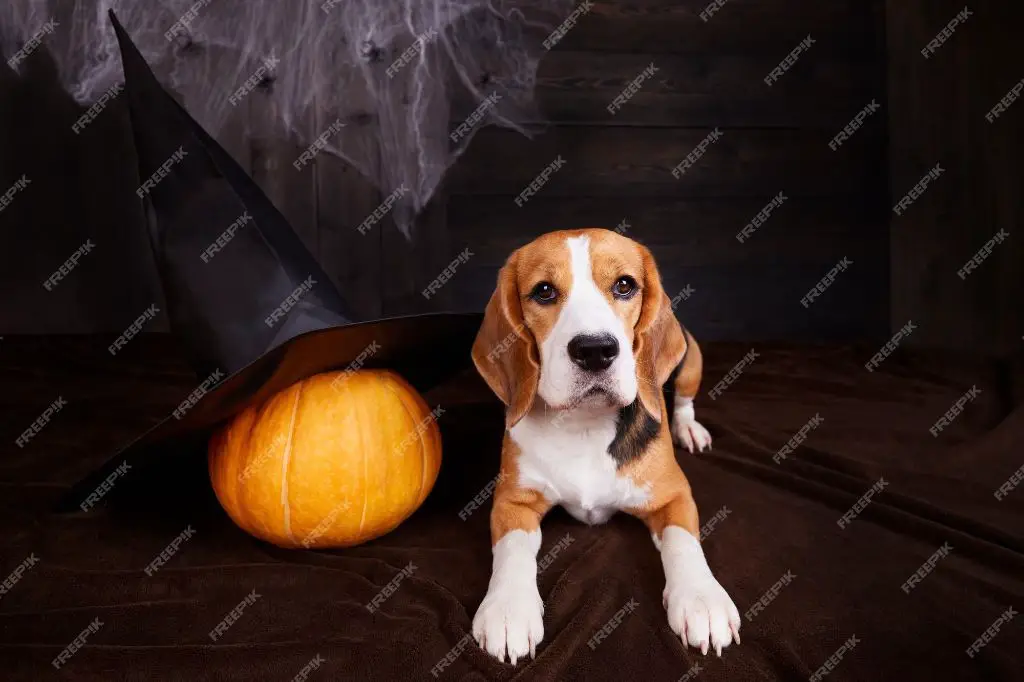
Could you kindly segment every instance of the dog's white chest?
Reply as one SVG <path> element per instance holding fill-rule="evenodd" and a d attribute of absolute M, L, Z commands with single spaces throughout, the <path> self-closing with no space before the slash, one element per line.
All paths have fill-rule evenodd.
<path fill-rule="evenodd" d="M 587 523 L 602 523 L 618 509 L 641 506 L 650 498 L 648 492 L 634 483 L 629 477 L 618 473 L 615 462 L 607 450 L 615 435 L 615 420 L 604 415 L 595 418 L 585 415 L 569 418 L 530 413 L 511 429 L 510 435 L 520 450 L 517 473 L 519 486 L 539 490 L 552 504 L 560 504 L 575 517 Z"/>

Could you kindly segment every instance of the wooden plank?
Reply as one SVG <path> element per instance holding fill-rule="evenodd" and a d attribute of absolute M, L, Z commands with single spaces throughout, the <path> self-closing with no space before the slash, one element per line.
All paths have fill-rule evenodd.
<path fill-rule="evenodd" d="M 221 127 L 217 130 L 207 130 L 244 170 L 253 168 L 251 137 L 249 129 L 250 121 L 250 109 L 244 102 L 232 107 L 230 99 L 226 98 L 226 102 L 223 106 L 224 115 Z M 217 55 L 222 52 L 215 46 L 204 45 L 200 48 L 194 47 L 179 54 L 186 58 L 208 59 L 216 63 Z M 210 56 L 204 55 L 206 51 Z"/>
<path fill-rule="evenodd" d="M 49 189 L 39 174 L 54 151 L 47 149 L 47 140 L 52 141 L 55 135 L 49 134 L 43 139 L 38 133 L 44 127 L 27 125 L 32 121 L 49 121 L 53 126 L 60 118 L 53 115 L 52 108 L 44 106 L 44 94 L 3 64 L 0 68 L 0 120 L 0 196 L 11 188 L 25 175 L 29 181 L 0 213 L 0 271 L 4 276 L 4 296 L 0 298 L 0 317 L 3 321 L 2 333 L 21 331 L 43 332 L 52 302 L 41 284 L 69 254 L 62 253 L 71 240 L 63 234 L 75 228 L 70 221 L 61 221 L 63 202 L 43 201 Z M 40 239 L 40 233 L 46 230 L 49 240 Z M 43 165 L 35 165 L 34 159 L 41 161 Z M 28 229 L 30 225 L 36 225 L 37 229 Z M 29 116 L 34 109 L 35 119 Z"/>
<path fill-rule="evenodd" d="M 543 117 L 556 123 L 597 124 L 620 126 L 743 127 L 815 127 L 837 132 L 874 97 L 883 102 L 883 79 L 876 73 L 882 60 L 880 54 L 848 59 L 810 55 L 770 88 L 762 80 L 779 63 L 777 57 L 711 53 L 695 55 L 608 53 L 556 50 L 542 59 L 537 80 L 537 95 Z M 635 95 L 613 115 L 606 109 L 613 100 L 651 64 L 657 70 L 644 80 Z M 453 128 L 475 109 L 476 101 L 457 101 L 453 106 Z"/>
<path fill-rule="evenodd" d="M 5 280 L 0 308 L 1 332 L 62 333 L 110 331 L 119 334 L 148 306 L 160 300 L 149 240 L 142 225 L 141 207 L 133 191 L 139 181 L 126 111 L 114 102 L 77 135 L 71 127 L 86 110 L 63 92 L 42 51 L 30 56 L 23 79 L 17 79 L 5 65 L 0 67 L 0 155 L 0 193 L 4 193 L 24 174 L 30 182 L 0 213 L 0 268 Z M 47 291 L 42 283 L 89 239 L 94 246 L 58 285 Z"/>
<path fill-rule="evenodd" d="M 528 142 L 510 130 L 488 128 L 479 132 L 468 150 L 451 171 L 452 194 L 519 194 L 550 164 L 560 157 L 565 163 L 534 196 L 599 196 L 611 193 L 624 196 L 759 196 L 785 188 L 792 196 L 866 196 L 885 187 L 872 148 L 878 145 L 878 135 L 862 128 L 856 139 L 836 153 L 828 148 L 833 131 L 750 129 L 723 129 L 720 138 L 706 147 L 705 153 L 678 181 L 671 173 L 712 131 L 708 129 L 663 129 L 588 127 L 556 127 Z M 509 211 L 517 207 L 509 201 Z"/>
<path fill-rule="evenodd" d="M 392 211 L 379 227 L 382 240 L 382 293 L 387 314 L 404 314 L 448 309 L 453 288 L 445 285 L 424 295 L 424 290 L 458 254 L 458 250 L 453 252 L 448 234 L 445 210 L 446 196 L 443 191 L 435 194 L 406 234 L 397 226 L 398 211 Z M 419 160 L 425 158 L 441 158 L 447 154 L 449 143 L 447 124 L 451 116 L 443 82 L 435 80 L 425 83 L 416 81 L 412 66 L 397 70 L 392 78 L 386 72 L 377 74 L 382 81 L 379 91 L 404 103 L 415 101 L 425 103 L 425 111 L 420 125 L 412 127 L 405 123 L 406 107 L 395 103 L 381 111 L 382 117 L 397 111 L 400 119 L 391 122 L 392 143 L 404 152 L 403 166 L 418 169 L 406 183 L 410 186 L 426 187 L 434 168 L 421 167 Z M 408 34 L 394 46 L 392 53 L 399 56 L 415 39 Z M 428 47 L 420 58 L 436 60 L 442 58 Z M 380 68 L 385 70 L 390 65 L 382 61 Z M 423 127 L 433 121 L 434 129 Z"/>
<path fill-rule="evenodd" d="M 911 345 L 951 347 L 994 353 L 1018 352 L 1024 323 L 1024 269 L 1024 241 L 1019 233 L 1024 215 L 1020 200 L 1020 179 L 1024 174 L 1024 163 L 1019 152 L 1024 146 L 1024 106 L 1018 101 L 991 124 L 984 116 L 1023 76 L 1024 53 L 1016 29 L 1024 22 L 1024 6 L 987 0 L 969 5 L 973 15 L 926 60 L 919 51 L 963 8 L 963 3 L 909 1 L 888 3 L 891 194 L 894 205 L 938 162 L 946 172 L 900 216 L 892 215 L 892 327 L 899 327 L 912 318 L 920 327 L 907 341 Z M 956 272 L 1002 228 L 1011 236 L 994 250 L 977 270 L 962 280 Z"/>
<path fill-rule="evenodd" d="M 519 210 L 507 209 L 508 197 L 459 197 L 452 200 L 449 209 L 453 239 L 465 239 L 476 255 L 461 284 L 460 309 L 481 309 L 495 285 L 498 267 L 514 249 L 538 235 L 554 229 L 627 224 L 625 234 L 648 245 L 657 259 L 666 290 L 674 297 L 689 284 L 696 292 L 678 305 L 678 315 L 704 339 L 763 339 L 818 340 L 853 338 L 880 339 L 887 332 L 888 233 L 884 207 L 854 198 L 845 199 L 788 199 L 742 245 L 734 237 L 772 197 L 719 200 L 709 199 L 563 198 L 536 197 Z M 820 299 L 804 310 L 799 299 L 844 256 L 854 263 Z"/>
<path fill-rule="evenodd" d="M 724 49 L 739 51 L 779 52 L 780 61 L 794 45 L 810 33 L 824 47 L 836 50 L 858 50 L 871 41 L 873 27 L 869 16 L 871 7 L 881 0 L 818 0 L 814 2 L 790 3 L 779 0 L 731 0 L 705 22 L 700 15 L 710 0 L 608 0 L 594 3 L 593 9 L 579 19 L 558 45 L 562 49 L 602 51 L 628 49 L 646 52 L 697 53 Z"/>
<path fill-rule="evenodd" d="M 513 250 L 548 231 L 584 227 L 605 227 L 611 230 L 624 223 L 624 234 L 653 248 L 667 261 L 679 266 L 749 263 L 818 263 L 828 261 L 840 246 L 855 258 L 875 254 L 884 259 L 887 251 L 887 209 L 879 206 L 872 210 L 863 201 L 838 201 L 830 199 L 785 199 L 743 243 L 735 237 L 774 197 L 715 200 L 588 198 L 536 198 L 519 210 L 507 210 L 512 197 L 460 197 L 453 200 L 449 206 L 450 228 L 454 241 L 466 244 L 474 254 L 475 266 L 499 267 Z"/>
<path fill-rule="evenodd" d="M 321 265 L 355 315 L 365 319 L 377 318 L 382 315 L 381 276 L 381 241 L 378 234 L 361 235 L 357 228 L 380 203 L 380 195 L 373 183 L 345 160 L 324 154 L 316 163 L 317 215 Z"/>
<path fill-rule="evenodd" d="M 6 67 L 0 69 L 0 101 L 5 102 L 5 106 L 0 107 L 0 181 L 5 191 L 20 175 L 22 171 L 14 153 L 14 146 L 17 139 L 22 135 L 15 135 L 15 109 L 18 98 L 24 96 L 20 79 L 11 69 Z"/>
<path fill-rule="evenodd" d="M 655 249 L 666 293 L 675 298 L 689 285 L 693 293 L 677 304 L 676 314 L 700 340 L 786 340 L 793 341 L 868 340 L 879 343 L 888 333 L 885 285 L 888 262 L 881 251 L 875 259 L 855 260 L 848 270 L 837 275 L 832 285 L 805 310 L 799 301 L 844 255 L 842 249 L 836 249 L 835 258 L 820 263 L 739 265 L 677 266 L 660 257 Z M 481 310 L 493 291 L 497 280 L 497 267 L 480 267 L 470 264 L 462 275 L 461 295 L 455 305 L 460 310 Z"/>
<path fill-rule="evenodd" d="M 452 251 L 452 243 L 448 230 L 446 211 L 447 198 L 443 193 L 434 197 L 423 212 L 416 218 L 411 237 L 407 238 L 391 220 L 382 233 L 384 241 L 383 249 L 384 255 L 383 262 L 384 280 L 383 293 L 388 314 L 406 314 L 420 312 L 449 310 L 453 287 L 445 285 L 432 290 L 425 297 L 423 292 L 451 261 L 458 256 L 458 250 Z"/>
<path fill-rule="evenodd" d="M 316 188 L 311 165 L 306 165 L 299 171 L 293 165 L 309 144 L 301 144 L 284 129 L 279 104 L 271 95 L 273 84 L 272 80 L 258 87 L 246 96 L 249 111 L 251 175 L 279 211 L 284 215 L 309 251 L 319 260 L 319 241 L 317 231 Z M 309 128 L 314 129 L 310 112 Z"/>
<path fill-rule="evenodd" d="M 378 227 L 363 233 L 358 228 L 381 203 L 381 195 L 372 180 L 380 175 L 379 124 L 373 105 L 373 98 L 366 88 L 353 85 L 345 94 L 345 108 L 339 112 L 323 106 L 316 106 L 316 129 L 326 129 L 340 117 L 346 125 L 337 135 L 336 140 L 340 148 L 367 163 L 367 175 L 346 161 L 324 152 L 316 157 L 313 164 L 317 196 L 317 221 L 321 264 L 355 315 L 365 319 L 374 319 L 383 315 L 383 303 L 381 278 L 382 240 Z M 325 58 L 317 67 L 322 70 L 332 68 L 332 61 Z"/>
<path fill-rule="evenodd" d="M 90 277 L 80 285 L 83 296 L 96 296 L 99 300 L 91 306 L 90 316 L 96 315 L 92 332 L 109 329 L 119 334 L 150 305 L 157 305 L 162 312 L 156 320 L 145 327 L 145 331 L 167 331 L 166 306 L 142 204 L 134 194 L 141 181 L 137 167 L 133 135 L 125 97 L 120 95 L 80 133 L 72 157 L 81 169 L 74 176 L 79 194 L 81 222 L 88 234 L 96 235 L 95 270 L 89 270 Z M 104 311 L 112 318 L 109 324 L 100 323 Z"/>
<path fill-rule="evenodd" d="M 837 275 L 832 285 L 806 309 L 799 302 L 845 254 L 840 246 L 829 260 L 819 263 L 664 268 L 663 276 L 666 292 L 679 292 L 689 285 L 695 292 L 677 307 L 677 315 L 702 338 L 712 339 L 818 341 L 882 340 L 888 332 L 885 284 L 888 261 L 881 252 L 876 260 L 851 258 L 853 264 L 847 271 Z"/>

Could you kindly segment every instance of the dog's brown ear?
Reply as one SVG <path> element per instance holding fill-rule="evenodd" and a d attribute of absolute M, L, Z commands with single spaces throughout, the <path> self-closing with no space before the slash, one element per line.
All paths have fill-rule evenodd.
<path fill-rule="evenodd" d="M 664 291 L 653 256 L 647 248 L 640 245 L 644 270 L 644 281 L 642 285 L 642 303 L 641 312 L 634 329 L 634 353 L 636 360 L 639 398 L 644 407 L 657 422 L 661 422 L 661 392 L 675 367 L 679 364 L 685 354 L 687 342 L 672 309 L 671 301 Z"/>
<path fill-rule="evenodd" d="M 517 258 L 515 252 L 500 271 L 497 286 L 486 307 L 483 322 L 473 345 L 472 358 L 477 370 L 492 390 L 506 406 L 506 428 L 510 428 L 520 421 L 531 408 L 537 392 L 540 369 L 535 340 L 524 322 L 521 299 L 515 275 Z"/>

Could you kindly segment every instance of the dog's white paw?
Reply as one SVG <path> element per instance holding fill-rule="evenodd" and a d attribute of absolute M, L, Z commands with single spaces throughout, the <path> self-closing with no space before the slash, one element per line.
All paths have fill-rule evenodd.
<path fill-rule="evenodd" d="M 661 552 L 666 578 L 663 600 L 671 629 L 688 645 L 700 648 L 704 655 L 712 648 L 720 656 L 721 650 L 734 641 L 739 644 L 740 615 L 734 603 L 711 572 L 697 538 L 681 527 L 669 525 L 663 530 L 659 548 Z"/>
<path fill-rule="evenodd" d="M 714 577 L 709 575 L 703 580 L 685 582 L 681 581 L 669 582 L 664 592 L 664 601 L 670 626 L 674 632 L 682 638 L 683 642 L 698 648 L 706 655 L 709 649 L 713 649 L 717 655 L 732 642 L 740 643 L 739 631 L 741 622 L 738 610 L 731 599 Z"/>
<path fill-rule="evenodd" d="M 676 443 L 685 448 L 690 452 L 704 452 L 705 449 L 711 450 L 712 440 L 710 434 L 704 426 L 695 420 L 684 422 L 678 419 L 674 425 L 674 432 Z"/>
<path fill-rule="evenodd" d="M 492 585 L 473 619 L 473 635 L 480 647 L 503 662 L 507 659 L 514 665 L 528 654 L 534 657 L 537 646 L 543 638 L 543 603 L 534 580 L 522 578 L 497 585 Z"/>
<path fill-rule="evenodd" d="M 712 439 L 710 434 L 705 427 L 696 420 L 692 400 L 685 398 L 678 398 L 679 403 L 674 410 L 672 431 L 676 443 L 691 452 L 702 452 L 706 449 L 711 449 Z"/>

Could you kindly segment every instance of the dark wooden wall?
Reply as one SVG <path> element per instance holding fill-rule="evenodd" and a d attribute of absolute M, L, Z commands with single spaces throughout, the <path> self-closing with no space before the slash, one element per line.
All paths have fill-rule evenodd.
<path fill-rule="evenodd" d="M 538 90 L 542 109 L 554 124 L 532 142 L 501 129 L 485 128 L 458 162 L 409 244 L 390 223 L 378 227 L 369 239 L 354 231 L 382 196 L 344 162 L 321 155 L 299 174 L 290 165 L 305 145 L 286 139 L 274 125 L 270 100 L 257 90 L 240 113 L 256 127 L 252 137 L 228 132 L 223 144 L 251 171 L 363 316 L 445 307 L 480 310 L 493 287 L 497 268 L 512 249 L 546 230 L 629 223 L 628 233 L 655 250 L 670 296 L 689 285 L 695 292 L 677 311 L 701 338 L 812 339 L 879 337 L 888 333 L 889 207 L 885 120 L 879 113 L 835 153 L 827 142 L 873 98 L 886 107 L 884 14 L 881 0 L 731 0 L 706 22 L 699 17 L 706 0 L 606 0 L 598 3 L 541 63 Z M 0 189 L 26 172 L 35 182 L 0 215 L 0 332 L 120 331 L 159 296 L 132 189 L 136 182 L 124 110 L 114 105 L 78 137 L 69 128 L 81 111 L 54 87 L 52 68 L 42 55 L 32 61 L 30 78 L 18 80 L 0 64 Z M 40 283 L 88 237 L 98 247 L 55 292 L 45 292 Z M 345 134 L 368 139 L 377 121 L 365 93 L 353 93 Z M 800 298 L 843 256 L 854 263 L 808 311 L 800 305 Z M 567 163 L 522 209 L 512 199 L 559 154 Z M 464 248 L 474 255 L 429 302 L 419 293 Z M 605 106 L 651 62 L 659 70 L 615 116 Z M 670 171 L 715 127 L 724 134 L 681 180 Z M 761 80 L 809 34 L 816 42 L 772 88 Z M 742 245 L 734 236 L 780 191 L 788 200 Z M 450 115 L 454 127 L 468 113 L 455 108 Z"/>
<path fill-rule="evenodd" d="M 627 233 L 652 247 L 670 296 L 691 285 L 695 293 L 676 310 L 701 338 L 846 338 L 886 333 L 888 262 L 884 118 L 881 112 L 835 153 L 827 143 L 870 100 L 886 101 L 881 4 L 870 0 L 826 0 L 796 3 L 785 0 L 732 0 L 706 22 L 699 17 L 705 0 L 600 1 L 541 63 L 539 89 L 543 109 L 555 123 L 552 129 L 528 145 L 500 128 L 483 130 L 451 177 L 448 215 L 452 241 L 475 253 L 457 285 L 469 306 L 482 306 L 494 282 L 496 270 L 511 249 L 548 230 L 572 227 L 631 225 Z M 799 304 L 801 297 L 844 255 L 855 263 L 808 311 Z M 512 200 L 558 154 L 566 165 L 521 209 Z M 747 242 L 740 244 L 734 236 L 780 191 L 788 199 Z M 762 79 L 809 34 L 816 42 L 772 88 Z M 614 117 L 605 107 L 652 62 L 658 71 Z M 723 135 L 679 181 L 670 172 L 716 126 Z"/>
<path fill-rule="evenodd" d="M 960 0 L 888 0 L 891 179 L 894 202 L 916 184 L 926 170 L 941 162 L 945 174 L 901 216 L 892 218 L 892 326 L 899 329 L 910 319 L 920 326 L 907 341 L 911 344 L 981 350 L 993 353 L 1021 352 L 1024 330 L 1024 95 L 990 124 L 985 115 L 1024 77 L 1024 3 L 1001 0 L 981 0 L 967 4 L 973 14 L 926 60 L 920 52 L 966 5 Z M 956 273 L 1000 228 L 1010 234 L 975 271 L 962 280 Z"/>

